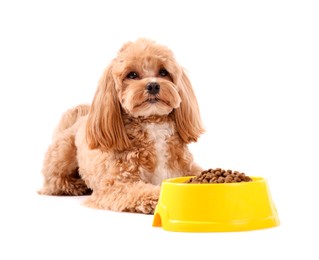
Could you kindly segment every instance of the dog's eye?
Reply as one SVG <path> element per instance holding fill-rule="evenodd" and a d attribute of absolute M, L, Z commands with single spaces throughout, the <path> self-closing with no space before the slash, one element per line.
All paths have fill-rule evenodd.
<path fill-rule="evenodd" d="M 138 78 L 138 74 L 135 72 L 129 72 L 126 77 L 126 78 L 130 79 L 134 79 Z"/>
<path fill-rule="evenodd" d="M 163 77 L 165 77 L 169 75 L 169 73 L 166 69 L 162 69 L 159 71 L 159 75 Z"/>

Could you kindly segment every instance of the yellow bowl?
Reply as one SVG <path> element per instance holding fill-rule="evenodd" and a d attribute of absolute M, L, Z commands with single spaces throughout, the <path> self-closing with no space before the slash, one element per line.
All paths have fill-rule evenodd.
<path fill-rule="evenodd" d="M 158 204 L 155 210 L 153 222 L 153 227 L 163 227 L 164 230 L 186 232 L 216 232 L 253 230 L 274 227 L 280 224 L 276 209 L 271 197 L 267 182 L 264 178 L 258 177 L 252 177 L 252 182 L 229 183 L 215 184 L 197 184 L 183 183 L 191 177 L 182 177 L 164 180 L 162 184 L 160 196 Z"/>

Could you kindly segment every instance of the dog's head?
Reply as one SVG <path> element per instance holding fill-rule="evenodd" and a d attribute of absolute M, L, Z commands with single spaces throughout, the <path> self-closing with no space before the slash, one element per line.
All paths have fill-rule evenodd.
<path fill-rule="evenodd" d="M 177 130 L 180 136 L 185 143 L 196 141 L 203 130 L 196 98 L 190 82 L 183 69 L 176 61 L 171 51 L 166 47 L 147 39 L 139 39 L 135 42 L 130 42 L 125 44 L 120 50 L 117 56 L 106 69 L 100 80 L 89 114 L 86 133 L 89 146 L 92 149 L 99 148 L 103 150 L 113 149 L 121 151 L 126 149 L 130 146 L 130 142 L 126 133 L 122 119 L 122 113 L 126 113 L 130 116 L 135 117 L 148 117 L 152 115 L 167 115 L 173 112 L 173 118 L 175 118 Z"/>

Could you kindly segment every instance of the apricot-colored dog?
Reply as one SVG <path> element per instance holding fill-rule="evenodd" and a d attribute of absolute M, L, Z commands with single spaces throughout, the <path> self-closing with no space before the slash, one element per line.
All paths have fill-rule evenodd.
<path fill-rule="evenodd" d="M 42 172 L 44 176 L 44 184 L 40 194 L 55 195 L 90 195 L 85 203 L 92 207 L 117 211 L 139 212 L 148 214 L 153 213 L 159 198 L 161 182 L 166 178 L 193 175 L 198 175 L 202 170 L 194 163 L 193 158 L 186 144 L 196 142 L 203 130 L 197 101 L 190 82 L 184 70 L 176 61 L 171 51 L 166 47 L 147 39 L 138 39 L 137 41 L 126 43 L 120 50 L 116 58 L 109 64 L 101 78 L 91 106 L 81 105 L 67 111 L 63 116 L 54 134 L 53 140 L 46 154 Z"/>

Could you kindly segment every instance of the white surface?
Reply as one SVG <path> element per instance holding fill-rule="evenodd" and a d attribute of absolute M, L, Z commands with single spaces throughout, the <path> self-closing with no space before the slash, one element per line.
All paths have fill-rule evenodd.
<path fill-rule="evenodd" d="M 0 1 L 0 84 L 1 132 L 0 136 L 1 168 L 0 259 L 164 259 L 181 258 L 210 259 L 318 259 L 318 175 L 318 110 L 319 63 L 318 16 L 319 10 L 314 1 L 175 1 L 50 1 Z M 49 144 L 52 132 L 63 111 L 77 104 L 91 102 L 100 75 L 122 44 L 141 36 L 149 37 L 170 47 L 181 64 L 188 70 L 196 92 L 207 131 L 197 144 L 190 145 L 196 159 L 204 168 L 224 167 L 267 178 L 273 198 L 279 213 L 281 225 L 273 229 L 234 233 L 174 233 L 151 227 L 152 216 L 93 210 L 81 205 L 82 198 L 37 196 L 36 191 L 42 185 L 41 169 L 44 152 Z"/>

